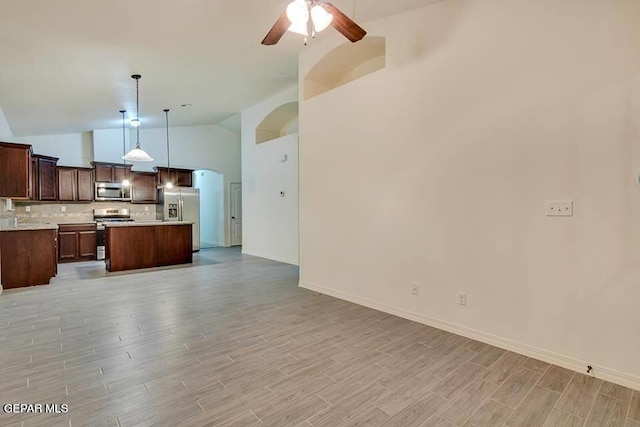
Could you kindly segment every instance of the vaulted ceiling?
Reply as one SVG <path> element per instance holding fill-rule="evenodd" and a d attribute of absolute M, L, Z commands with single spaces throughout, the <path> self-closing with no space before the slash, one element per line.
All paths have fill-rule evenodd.
<path fill-rule="evenodd" d="M 170 108 L 172 126 L 215 124 L 297 82 L 297 54 L 305 48 L 301 36 L 288 32 L 277 46 L 266 47 L 259 43 L 290 0 L 2 0 L 0 19 L 0 104 L 15 136 L 73 133 L 121 126 L 119 110 L 125 108 L 133 117 L 135 110 L 135 83 L 129 75 L 140 73 L 141 114 L 145 128 L 163 126 L 163 108 Z M 355 3 L 355 20 L 366 28 L 366 22 L 443 0 L 332 0 L 333 4 L 352 17 Z M 335 30 L 329 28 L 318 37 L 337 37 Z"/>

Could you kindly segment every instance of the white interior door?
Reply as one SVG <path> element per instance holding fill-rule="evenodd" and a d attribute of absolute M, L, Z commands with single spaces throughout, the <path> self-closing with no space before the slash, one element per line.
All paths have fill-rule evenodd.
<path fill-rule="evenodd" d="M 231 246 L 237 246 L 242 245 L 242 184 L 238 183 L 230 183 L 231 203 Z"/>

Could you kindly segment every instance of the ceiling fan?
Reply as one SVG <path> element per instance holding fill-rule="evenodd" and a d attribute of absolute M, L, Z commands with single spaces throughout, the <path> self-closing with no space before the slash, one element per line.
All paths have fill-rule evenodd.
<path fill-rule="evenodd" d="M 330 25 L 352 42 L 354 43 L 360 40 L 366 35 L 366 31 L 359 26 L 351 19 L 330 3 L 320 0 L 293 0 L 287 7 L 284 13 L 281 15 L 262 41 L 262 45 L 275 45 L 280 40 L 287 30 L 300 34 L 305 36 L 305 44 L 311 28 L 311 32 L 312 38 L 318 32 L 322 31 Z"/>

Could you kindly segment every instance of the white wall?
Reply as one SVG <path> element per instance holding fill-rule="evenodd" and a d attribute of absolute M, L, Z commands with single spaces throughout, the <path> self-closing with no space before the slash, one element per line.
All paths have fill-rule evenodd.
<path fill-rule="evenodd" d="M 213 246 L 224 246 L 224 195 L 223 176 L 216 172 L 208 170 L 196 170 L 194 173 L 194 187 L 200 189 L 200 243 L 202 248 Z"/>
<path fill-rule="evenodd" d="M 63 166 L 89 166 L 94 157 L 93 150 L 93 139 L 91 131 L 82 133 L 38 136 L 29 136 L 14 138 L 17 142 L 33 145 L 33 153 L 51 156 L 59 158 L 58 165 Z"/>
<path fill-rule="evenodd" d="M 7 120 L 5 116 L 1 106 L 0 107 L 0 140 L 7 141 L 12 141 L 13 137 L 13 133 Z"/>
<path fill-rule="evenodd" d="M 281 105 L 298 100 L 297 87 L 293 87 L 262 102 L 242 112 L 242 134 L 243 230 L 243 253 L 249 254 L 297 265 L 298 261 L 298 133 L 288 135 L 256 145 L 256 128 L 268 114 Z M 287 162 L 280 162 L 281 155 L 287 155 Z M 280 196 L 281 191 L 285 191 L 285 197 Z"/>
<path fill-rule="evenodd" d="M 124 135 L 124 145 L 123 142 L 123 133 L 121 128 L 119 129 L 115 129 L 93 130 L 93 143 L 94 161 L 116 163 L 122 163 L 123 151 L 129 152 L 130 148 L 130 132 L 126 129 Z"/>
<path fill-rule="evenodd" d="M 640 340 L 636 339 L 640 316 L 640 187 L 637 182 L 640 158 L 640 3 L 635 0 L 587 1 L 551 1 L 501 0 L 486 2 L 464 0 L 443 2 L 366 25 L 369 34 L 387 36 L 387 67 L 301 104 L 300 129 L 300 159 L 301 285 L 431 324 L 582 371 L 591 363 L 597 375 L 640 389 Z M 300 78 L 325 54 L 345 40 L 337 37 L 310 46 L 300 57 Z M 545 200 L 568 199 L 575 201 L 575 215 L 570 218 L 545 217 Z M 458 306 L 455 299 L 459 291 L 467 291 L 467 307 Z M 420 283 L 420 296 L 411 296 L 410 283 Z"/>

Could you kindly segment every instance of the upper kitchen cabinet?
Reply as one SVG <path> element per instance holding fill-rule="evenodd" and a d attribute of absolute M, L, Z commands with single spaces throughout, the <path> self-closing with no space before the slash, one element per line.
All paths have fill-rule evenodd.
<path fill-rule="evenodd" d="M 30 192 L 30 168 L 31 146 L 22 144 L 16 144 L 0 142 L 0 198 L 23 199 L 29 199 L 31 195 Z"/>
<path fill-rule="evenodd" d="M 154 167 L 158 172 L 159 185 L 164 186 L 168 182 L 172 182 L 173 186 L 184 187 L 193 187 L 193 182 L 192 178 L 193 176 L 193 170 L 189 169 L 182 169 L 159 167 Z"/>
<path fill-rule="evenodd" d="M 158 202 L 157 183 L 158 178 L 156 173 L 146 172 L 132 172 L 132 190 L 131 195 L 132 199 L 132 203 L 149 203 L 154 204 Z"/>
<path fill-rule="evenodd" d="M 119 183 L 126 179 L 131 180 L 131 171 L 132 165 L 120 164 L 97 162 L 92 162 L 93 167 L 94 166 L 95 182 Z"/>
<path fill-rule="evenodd" d="M 57 167 L 58 177 L 58 200 L 63 201 L 70 201 L 89 202 L 93 200 L 93 170 L 88 168 Z"/>
<path fill-rule="evenodd" d="M 57 201 L 58 197 L 57 168 L 57 164 L 58 158 L 40 155 L 32 155 L 32 185 L 33 189 L 31 198 L 34 200 L 45 201 Z"/>

